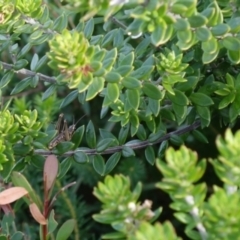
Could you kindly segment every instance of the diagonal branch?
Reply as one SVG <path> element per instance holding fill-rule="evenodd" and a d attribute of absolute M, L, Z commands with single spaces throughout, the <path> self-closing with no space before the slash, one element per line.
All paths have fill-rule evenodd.
<path fill-rule="evenodd" d="M 9 70 L 13 70 L 15 73 L 30 77 L 33 76 L 33 77 L 37 75 L 38 76 L 40 80 L 45 81 L 51 83 L 56 83 L 56 79 L 55 77 L 51 77 L 43 74 L 34 72 L 24 68 L 19 70 L 14 70 L 14 65 L 3 62 L 0 61 L 0 65 L 2 65 L 3 69 Z"/>
<path fill-rule="evenodd" d="M 74 151 L 70 151 L 63 154 L 63 156 L 71 156 L 80 151 L 88 155 L 95 155 L 99 154 L 103 155 L 108 154 L 113 154 L 113 153 L 122 151 L 124 147 L 129 147 L 134 150 L 140 149 L 149 146 L 153 145 L 158 144 L 164 141 L 169 140 L 172 135 L 181 135 L 185 133 L 189 132 L 201 126 L 201 122 L 199 121 L 200 120 L 196 121 L 191 125 L 189 125 L 175 131 L 165 134 L 164 136 L 153 142 L 151 142 L 148 140 L 143 141 L 136 143 L 125 143 L 127 144 L 121 146 L 111 147 L 100 153 L 95 149 L 77 149 Z M 51 151 L 39 150 L 35 150 L 35 153 L 40 155 L 47 156 L 54 153 Z"/>

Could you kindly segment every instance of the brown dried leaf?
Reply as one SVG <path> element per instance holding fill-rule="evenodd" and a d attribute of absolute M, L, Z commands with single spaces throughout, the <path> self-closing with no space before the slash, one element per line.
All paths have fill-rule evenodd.
<path fill-rule="evenodd" d="M 0 205 L 5 205 L 13 202 L 28 194 L 28 192 L 25 188 L 21 187 L 12 187 L 10 188 L 5 190 L 1 192 L 0 193 Z"/>
<path fill-rule="evenodd" d="M 46 190 L 49 191 L 52 187 L 54 183 L 57 176 L 58 170 L 58 161 L 55 155 L 49 155 L 46 160 L 44 166 L 44 179 L 46 182 L 45 181 Z"/>
<path fill-rule="evenodd" d="M 30 211 L 33 217 L 38 223 L 42 225 L 46 225 L 47 224 L 47 220 L 46 219 L 40 211 L 38 207 L 35 203 L 31 203 L 29 206 Z"/>

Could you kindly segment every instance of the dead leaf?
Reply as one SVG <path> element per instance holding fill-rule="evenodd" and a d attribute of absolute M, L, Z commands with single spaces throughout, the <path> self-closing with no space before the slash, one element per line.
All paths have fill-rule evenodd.
<path fill-rule="evenodd" d="M 58 161 L 55 155 L 49 155 L 46 160 L 44 166 L 44 179 L 46 182 L 45 181 L 46 190 L 49 191 L 52 187 L 54 183 L 57 176 L 58 170 Z"/>
<path fill-rule="evenodd" d="M 5 205 L 13 202 L 19 199 L 28 194 L 28 192 L 25 188 L 21 187 L 12 187 L 10 188 L 5 190 L 1 192 L 0 193 L 0 205 Z"/>
<path fill-rule="evenodd" d="M 33 217 L 38 223 L 42 225 L 46 225 L 47 224 L 47 220 L 46 219 L 40 211 L 38 207 L 35 203 L 31 203 L 29 206 L 30 211 Z"/>

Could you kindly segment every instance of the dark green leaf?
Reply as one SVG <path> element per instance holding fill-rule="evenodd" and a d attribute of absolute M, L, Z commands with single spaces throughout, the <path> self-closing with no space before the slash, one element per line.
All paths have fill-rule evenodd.
<path fill-rule="evenodd" d="M 109 174 L 116 166 L 118 163 L 121 157 L 121 152 L 116 152 L 107 160 L 106 164 L 105 175 Z"/>
<path fill-rule="evenodd" d="M 197 130 L 193 130 L 193 132 L 192 132 L 194 137 L 198 140 L 204 143 L 208 143 L 208 139 L 199 131 Z"/>
<path fill-rule="evenodd" d="M 18 143 L 13 146 L 13 150 L 15 155 L 21 155 L 25 156 L 32 150 L 32 146 L 30 145 L 25 145 L 21 143 Z"/>
<path fill-rule="evenodd" d="M 60 106 L 60 108 L 62 108 L 70 104 L 73 100 L 77 98 L 78 94 L 78 90 L 73 90 L 75 91 L 70 92 L 63 100 Z"/>
<path fill-rule="evenodd" d="M 69 158 L 65 158 L 62 162 L 61 160 L 60 167 L 60 173 L 58 175 L 58 179 L 60 179 L 65 176 L 68 171 L 72 165 L 72 157 L 67 157 Z"/>
<path fill-rule="evenodd" d="M 174 103 L 178 105 L 184 106 L 188 105 L 188 99 L 184 93 L 176 89 L 174 91 L 175 95 L 171 94 L 168 93 L 167 95 L 170 100 Z"/>
<path fill-rule="evenodd" d="M 90 121 L 87 126 L 86 131 L 86 141 L 89 147 L 90 146 L 91 148 L 95 148 L 96 146 L 96 136 L 94 126 L 92 122 L 93 121 Z"/>
<path fill-rule="evenodd" d="M 35 71 L 35 69 L 39 60 L 38 54 L 35 53 L 33 56 L 32 61 L 31 59 L 30 69 L 33 71 Z"/>
<path fill-rule="evenodd" d="M 180 136 L 173 134 L 175 135 L 171 135 L 170 139 L 171 143 L 177 146 L 179 146 L 183 144 L 183 139 L 182 141 L 181 137 L 178 137 Z"/>
<path fill-rule="evenodd" d="M 148 162 L 152 165 L 154 165 L 155 161 L 155 155 L 154 150 L 152 146 L 148 146 L 145 150 L 145 156 Z"/>
<path fill-rule="evenodd" d="M 10 82 L 14 75 L 14 72 L 13 71 L 9 71 L 5 73 L 2 78 L 0 82 L 0 89 L 1 89 L 8 85 L 9 81 Z"/>
<path fill-rule="evenodd" d="M 82 151 L 76 151 L 73 156 L 74 160 L 78 163 L 85 163 L 89 161 L 89 159 L 87 155 L 88 154 L 86 154 Z"/>
<path fill-rule="evenodd" d="M 42 101 L 46 100 L 48 98 L 54 94 L 56 90 L 57 86 L 54 84 L 53 84 L 43 93 L 42 97 Z"/>
<path fill-rule="evenodd" d="M 73 149 L 74 145 L 72 142 L 64 141 L 66 142 L 61 142 L 56 146 L 57 152 L 58 154 L 62 154 L 72 149 Z"/>
<path fill-rule="evenodd" d="M 123 156 L 126 157 L 135 156 L 135 154 L 132 148 L 131 148 L 127 146 L 123 146 L 122 151 Z"/>
<path fill-rule="evenodd" d="M 155 85 L 149 82 L 144 82 L 142 88 L 143 92 L 149 97 L 153 99 L 160 100 L 162 98 L 162 94 L 159 88 Z"/>
<path fill-rule="evenodd" d="M 24 78 L 26 79 L 22 80 L 16 84 L 14 88 L 11 93 L 11 95 L 18 93 L 22 91 L 27 88 L 30 84 L 32 79 L 31 77 L 27 77 L 29 78 Z"/>
<path fill-rule="evenodd" d="M 104 175 L 105 171 L 105 163 L 103 157 L 100 155 L 94 155 L 93 160 L 93 166 L 96 172 L 102 176 Z"/>
<path fill-rule="evenodd" d="M 100 140 L 97 145 L 96 150 L 97 148 L 97 152 L 102 152 L 108 148 L 108 147 L 112 146 L 112 145 L 116 140 L 113 138 L 103 138 L 105 139 Z"/>
<path fill-rule="evenodd" d="M 82 140 L 82 138 L 84 134 L 85 126 L 80 126 L 82 127 L 77 128 L 72 137 L 71 140 L 75 145 L 73 149 L 76 149 L 80 144 Z"/>
<path fill-rule="evenodd" d="M 129 131 L 129 124 L 126 125 L 120 129 L 119 136 L 118 135 L 119 144 L 122 144 L 120 145 L 124 144 L 127 138 Z"/>
<path fill-rule="evenodd" d="M 194 104 L 204 107 L 210 106 L 210 105 L 214 104 L 214 103 L 210 97 L 205 94 L 201 93 L 197 93 L 199 92 L 195 93 L 192 93 L 189 98 Z"/>

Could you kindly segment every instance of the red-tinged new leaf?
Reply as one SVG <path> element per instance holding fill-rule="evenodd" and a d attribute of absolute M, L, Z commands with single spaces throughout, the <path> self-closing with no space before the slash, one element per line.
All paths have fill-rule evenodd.
<path fill-rule="evenodd" d="M 45 186 L 47 191 L 51 190 L 52 187 L 54 183 L 58 173 L 58 161 L 55 155 L 49 155 L 46 160 L 45 162 L 44 169 L 44 176 Z"/>
<path fill-rule="evenodd" d="M 28 192 L 25 188 L 21 187 L 12 187 L 10 188 L 5 190 L 0 193 L 0 205 L 5 205 L 13 202 L 19 199 L 28 194 Z"/>
<path fill-rule="evenodd" d="M 31 203 L 29 206 L 30 211 L 32 216 L 38 223 L 42 225 L 46 225 L 47 224 L 47 220 L 46 219 L 40 211 L 38 207 L 35 203 Z"/>

